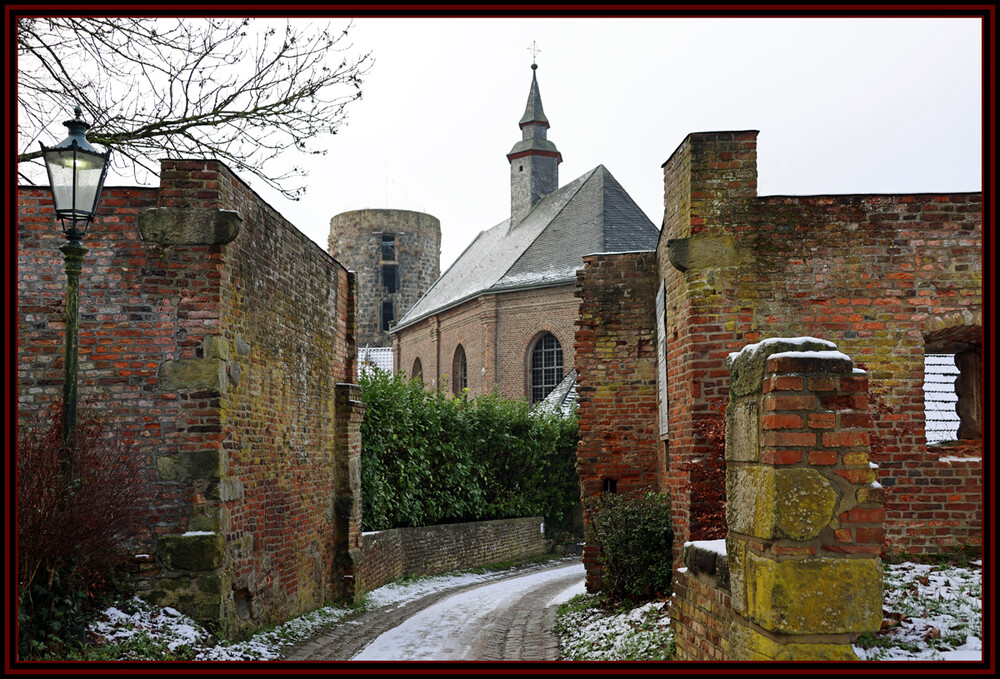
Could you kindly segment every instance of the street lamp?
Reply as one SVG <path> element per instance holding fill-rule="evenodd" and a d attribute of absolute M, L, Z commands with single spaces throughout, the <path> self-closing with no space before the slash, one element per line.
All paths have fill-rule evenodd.
<path fill-rule="evenodd" d="M 67 242 L 59 248 L 64 255 L 67 286 L 65 317 L 66 335 L 65 350 L 62 439 L 65 448 L 75 447 L 77 399 L 79 278 L 82 268 L 82 260 L 87 251 L 82 242 L 88 226 L 95 215 L 108 167 L 110 150 L 102 155 L 88 143 L 85 133 L 90 126 L 81 119 L 82 111 L 78 105 L 75 109 L 76 118 L 62 123 L 69 129 L 69 136 L 53 148 L 41 144 L 43 157 L 49 178 L 56 216 L 61 220 Z"/>

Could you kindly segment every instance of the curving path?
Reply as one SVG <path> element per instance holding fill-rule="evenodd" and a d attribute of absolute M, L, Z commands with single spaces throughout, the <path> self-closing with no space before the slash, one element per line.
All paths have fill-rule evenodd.
<path fill-rule="evenodd" d="M 585 576 L 578 556 L 569 565 L 566 559 L 546 566 L 517 571 L 504 578 L 439 592 L 401 605 L 390 605 L 361 615 L 300 646 L 285 658 L 292 661 L 384 660 L 558 660 L 558 640 L 553 631 L 556 607 L 552 600 L 570 588 L 579 587 Z"/>

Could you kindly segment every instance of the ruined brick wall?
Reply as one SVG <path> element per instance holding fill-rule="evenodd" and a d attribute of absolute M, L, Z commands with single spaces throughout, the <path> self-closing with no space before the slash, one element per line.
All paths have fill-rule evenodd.
<path fill-rule="evenodd" d="M 576 293 L 580 300 L 575 344 L 578 375 L 579 435 L 577 470 L 581 480 L 581 499 L 600 495 L 606 482 L 613 481 L 619 493 L 648 488 L 659 490 L 663 474 L 663 457 L 660 453 L 657 400 L 657 362 L 655 316 L 651 302 L 656 293 L 655 252 L 592 255 L 584 258 L 584 268 L 578 272 Z M 599 588 L 600 572 L 597 548 L 592 536 L 588 534 L 583 558 L 587 571 L 587 586 L 592 590 Z M 585 532 L 590 525 L 585 514 Z"/>
<path fill-rule="evenodd" d="M 725 355 L 746 343 L 769 337 L 811 335 L 832 340 L 870 374 L 875 413 L 873 457 L 888 493 L 886 512 L 886 548 L 894 551 L 933 552 L 981 542 L 981 433 L 978 446 L 927 446 L 924 439 L 923 356 L 927 347 L 945 344 L 978 350 L 981 367 L 982 325 L 982 197 L 980 193 L 858 196 L 756 197 L 756 131 L 691 134 L 664 165 L 664 224 L 658 248 L 658 269 L 666 288 L 667 370 L 670 462 L 666 480 L 674 500 L 675 536 L 682 541 L 689 537 L 685 465 L 709 452 L 697 426 L 726 396 L 729 381 L 724 366 Z"/>
<path fill-rule="evenodd" d="M 394 333 L 396 369 L 410 374 L 415 360 L 420 359 L 425 383 L 429 386 L 440 386 L 449 392 L 452 388 L 453 356 L 460 343 L 466 353 L 468 388 L 471 396 L 481 395 L 498 388 L 505 397 L 521 400 L 530 396 L 530 352 L 540 335 L 550 331 L 559 341 L 563 354 L 564 375 L 576 362 L 573 335 L 578 305 L 572 285 L 484 295 L 442 312 Z"/>
<path fill-rule="evenodd" d="M 339 214 L 330 219 L 329 254 L 357 274 L 357 346 L 389 346 L 391 342 L 381 328 L 381 311 L 383 302 L 392 303 L 393 317 L 396 322 L 406 313 L 437 279 L 440 273 L 440 246 L 441 234 L 439 220 L 430 215 L 406 210 L 366 209 Z M 390 292 L 383 286 L 382 269 L 384 264 L 396 265 L 400 286 L 396 292 Z M 392 255 L 384 256 L 382 246 L 382 234 L 392 234 L 394 245 Z"/>
<path fill-rule="evenodd" d="M 670 617 L 675 642 L 674 659 L 684 661 L 724 661 L 729 659 L 729 633 L 733 615 L 729 579 L 729 565 L 723 541 L 687 543 L 683 550 L 683 566 L 673 572 Z M 712 549 L 721 543 L 722 549 Z"/>
<path fill-rule="evenodd" d="M 364 591 L 370 591 L 401 577 L 416 575 L 434 575 L 451 571 L 511 561 L 520 561 L 545 553 L 547 549 L 541 517 L 523 518 L 392 529 L 363 535 L 362 583 Z"/>
<path fill-rule="evenodd" d="M 304 612 L 331 599 L 342 585 L 335 563 L 351 545 L 334 543 L 334 489 L 337 479 L 335 422 L 357 420 L 351 410 L 337 412 L 334 385 L 354 379 L 355 361 L 352 276 L 281 217 L 220 163 L 209 161 L 163 161 L 160 190 L 110 189 L 87 243 L 98 255 L 88 255 L 82 279 L 81 395 L 118 417 L 127 430 L 138 430 L 144 467 L 150 479 L 149 549 L 159 568 L 138 583 L 150 596 L 233 634 Z M 51 281 L 58 283 L 58 260 L 34 253 L 47 251 L 32 228 L 31 193 L 26 191 L 18 226 L 22 249 L 19 372 L 24 414 L 58 396 L 62 380 L 50 381 L 51 361 L 38 360 L 47 345 L 59 347 L 60 305 L 45 302 Z M 360 545 L 359 525 L 354 521 L 353 540 Z M 104 355 L 111 355 L 113 373 L 104 366 Z"/>

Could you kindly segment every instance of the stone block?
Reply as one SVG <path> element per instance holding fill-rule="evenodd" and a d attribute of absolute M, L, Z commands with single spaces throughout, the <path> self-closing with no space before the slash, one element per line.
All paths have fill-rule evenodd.
<path fill-rule="evenodd" d="M 730 372 L 730 391 L 733 398 L 749 395 L 760 391 L 768 358 L 773 354 L 782 352 L 831 351 L 836 350 L 836 345 L 832 342 L 815 338 L 796 338 L 790 339 L 774 338 L 764 340 L 756 344 L 748 345 L 738 353 L 728 356 L 726 362 Z"/>
<path fill-rule="evenodd" d="M 759 460 L 759 413 L 756 401 L 750 400 L 730 405 L 726 413 L 725 456 L 727 461 L 746 462 L 755 462 Z"/>
<path fill-rule="evenodd" d="M 188 452 L 160 455 L 156 458 L 156 465 L 162 481 L 185 481 L 195 479 L 218 479 L 220 475 L 220 454 L 218 449 L 193 452 Z"/>
<path fill-rule="evenodd" d="M 727 472 L 727 524 L 732 531 L 765 539 L 809 540 L 816 537 L 833 519 L 840 495 L 833 484 L 816 470 L 808 468 L 775 469 L 771 467 L 748 467 L 731 469 Z"/>
<path fill-rule="evenodd" d="M 207 208 L 182 208 L 163 207 L 141 211 L 138 218 L 140 235 L 145 242 L 166 245 L 222 245 L 233 241 L 239 234 L 242 218 L 236 211 Z"/>
<path fill-rule="evenodd" d="M 873 632 L 880 628 L 883 596 L 881 562 L 876 558 L 851 559 L 818 557 L 783 561 L 776 561 L 747 552 L 742 576 L 746 583 L 746 617 L 767 630 L 789 635 L 854 633 Z"/>
<path fill-rule="evenodd" d="M 225 362 L 218 358 L 201 358 L 199 359 L 184 359 L 163 362 L 159 367 L 158 374 L 161 390 L 169 392 L 192 390 L 204 390 L 223 393 L 228 385 Z"/>
<path fill-rule="evenodd" d="M 729 660 L 742 661 L 845 661 L 858 660 L 850 644 L 820 643 L 804 643 L 773 639 L 746 625 L 740 621 L 734 620 L 729 629 Z"/>
<path fill-rule="evenodd" d="M 218 533 L 198 532 L 194 533 L 163 535 L 157 539 L 156 559 L 169 570 L 210 571 L 218 568 L 222 565 L 224 550 L 223 539 Z"/>

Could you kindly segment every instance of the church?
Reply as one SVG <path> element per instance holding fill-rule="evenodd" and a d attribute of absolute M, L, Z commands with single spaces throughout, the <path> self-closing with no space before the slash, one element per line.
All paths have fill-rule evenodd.
<path fill-rule="evenodd" d="M 580 300 L 575 295 L 577 270 L 583 266 L 583 256 L 598 253 L 654 250 L 660 232 L 602 164 L 560 188 L 557 170 L 563 156 L 546 134 L 550 125 L 544 113 L 537 77 L 537 64 L 532 64 L 532 77 L 527 103 L 519 124 L 522 137 L 506 155 L 510 165 L 510 216 L 479 234 L 455 262 L 400 319 L 391 330 L 396 370 L 422 378 L 429 387 L 478 396 L 496 389 L 508 398 L 524 398 L 533 404 L 544 399 L 565 378 L 569 380 L 575 364 L 574 338 Z"/>

